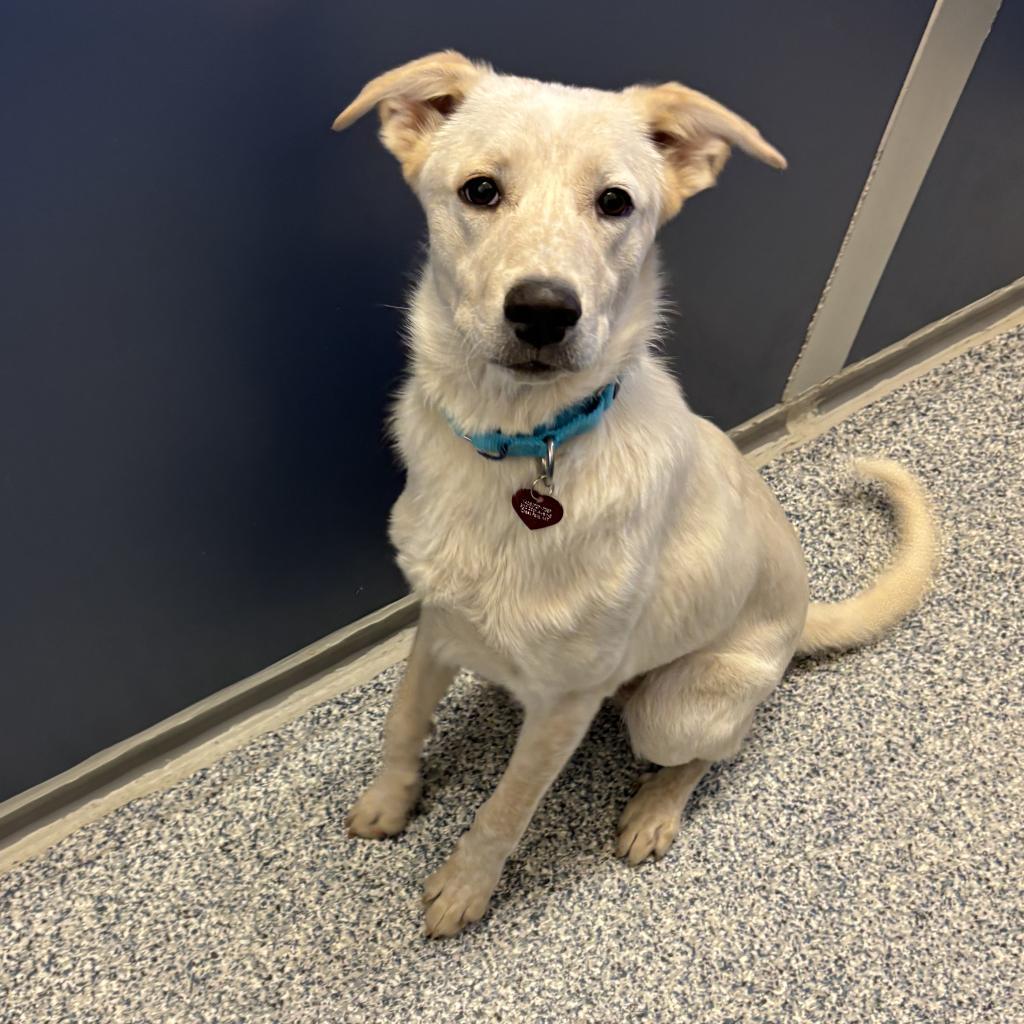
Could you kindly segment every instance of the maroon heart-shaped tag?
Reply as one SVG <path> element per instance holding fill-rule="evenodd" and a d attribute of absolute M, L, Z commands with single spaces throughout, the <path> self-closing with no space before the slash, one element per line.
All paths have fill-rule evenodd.
<path fill-rule="evenodd" d="M 532 530 L 540 529 L 555 525 L 562 519 L 564 510 L 560 503 L 551 496 L 538 494 L 529 488 L 525 488 L 516 492 L 512 498 L 512 504 L 516 513 L 525 525 Z"/>

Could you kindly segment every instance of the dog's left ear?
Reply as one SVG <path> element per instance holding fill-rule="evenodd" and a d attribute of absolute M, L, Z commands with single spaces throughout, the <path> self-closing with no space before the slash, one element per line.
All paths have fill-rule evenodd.
<path fill-rule="evenodd" d="M 666 160 L 666 193 L 663 206 L 663 217 L 666 221 L 677 213 L 686 199 L 696 193 L 713 186 L 734 145 L 773 167 L 783 170 L 787 165 L 785 158 L 765 140 L 753 125 L 706 95 L 677 83 L 673 82 L 655 86 L 635 86 L 625 90 L 624 95 L 637 105 L 648 125 L 651 137 Z"/>
<path fill-rule="evenodd" d="M 383 74 L 369 82 L 350 105 L 338 115 L 332 126 L 334 131 L 342 131 L 377 105 L 381 121 L 380 138 L 385 147 L 400 161 L 406 179 L 412 184 L 426 156 L 431 135 L 457 107 L 477 80 L 490 72 L 489 66 L 475 63 L 456 51 L 442 51 L 417 59 Z"/>

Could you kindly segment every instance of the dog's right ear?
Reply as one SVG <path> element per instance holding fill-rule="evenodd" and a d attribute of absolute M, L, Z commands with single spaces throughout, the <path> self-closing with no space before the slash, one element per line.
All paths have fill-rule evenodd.
<path fill-rule="evenodd" d="M 377 105 L 381 121 L 380 137 L 383 144 L 402 164 L 403 174 L 410 183 L 414 180 L 427 154 L 431 135 L 459 105 L 475 82 L 491 71 L 488 65 L 474 63 L 459 53 L 449 50 L 428 55 L 387 72 L 369 82 L 352 103 L 339 114 L 331 128 L 340 132 Z"/>

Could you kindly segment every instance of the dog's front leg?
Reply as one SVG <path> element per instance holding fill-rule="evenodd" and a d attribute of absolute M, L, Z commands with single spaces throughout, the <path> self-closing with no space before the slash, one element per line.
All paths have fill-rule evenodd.
<path fill-rule="evenodd" d="M 484 915 L 504 865 L 528 825 L 539 802 L 574 751 L 602 703 L 602 692 L 567 694 L 526 708 L 523 725 L 507 769 L 491 797 L 481 806 L 470 829 L 460 839 L 446 863 L 425 881 L 424 891 L 426 933 L 432 937 L 452 936 Z"/>
<path fill-rule="evenodd" d="M 433 711 L 452 683 L 455 670 L 438 660 L 434 652 L 434 618 L 430 608 L 423 608 L 404 676 L 398 685 L 385 723 L 382 765 L 377 777 L 364 792 L 347 816 L 349 835 L 379 839 L 402 832 L 422 789 L 421 760 L 423 747 L 431 728 Z"/>

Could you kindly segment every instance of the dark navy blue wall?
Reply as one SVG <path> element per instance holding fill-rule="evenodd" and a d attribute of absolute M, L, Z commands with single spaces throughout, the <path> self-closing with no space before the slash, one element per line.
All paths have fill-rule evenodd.
<path fill-rule="evenodd" d="M 950 122 L 888 264 L 847 362 L 856 362 L 1024 275 L 1024 92 L 1024 4 L 1005 0 Z"/>
<path fill-rule="evenodd" d="M 383 533 L 400 478 L 382 438 L 383 411 L 400 370 L 399 313 L 422 233 L 422 216 L 367 122 L 340 138 L 328 131 L 332 118 L 371 74 L 432 49 L 452 45 L 513 72 L 603 86 L 678 77 L 712 93 L 756 121 L 792 161 L 786 176 L 736 159 L 718 190 L 696 199 L 667 235 L 668 268 L 681 314 L 670 349 L 695 406 L 729 426 L 777 400 L 928 13 L 928 0 L 892 5 L 881 0 L 669 3 L 520 3 L 494 10 L 475 4 L 348 4 L 286 0 L 108 0 L 104 3 L 8 0 L 0 8 L 0 490 L 0 798 L 40 781 L 404 593 Z"/>

